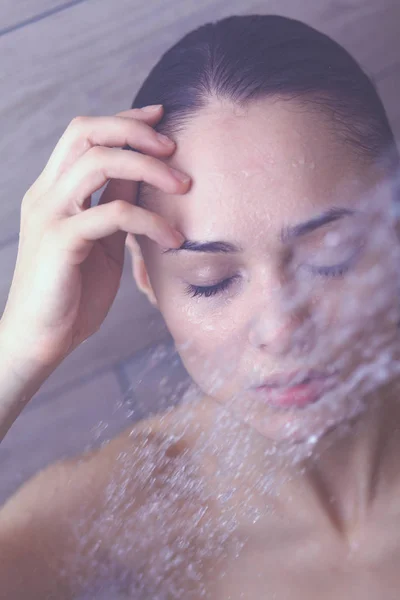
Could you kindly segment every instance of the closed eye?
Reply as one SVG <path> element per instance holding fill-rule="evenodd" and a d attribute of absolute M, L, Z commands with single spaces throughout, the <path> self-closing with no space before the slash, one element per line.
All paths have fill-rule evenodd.
<path fill-rule="evenodd" d="M 325 277 L 340 277 L 347 273 L 353 265 L 359 254 L 358 250 L 351 258 L 344 262 L 336 265 L 329 266 L 301 265 L 314 275 Z M 185 293 L 191 297 L 202 296 L 207 298 L 227 291 L 235 280 L 241 276 L 235 275 L 220 282 L 212 286 L 198 286 L 191 284 L 186 286 Z"/>
<path fill-rule="evenodd" d="M 212 286 L 198 286 L 191 284 L 187 285 L 185 292 L 192 297 L 201 296 L 210 297 L 223 292 L 227 290 L 238 276 L 233 276 L 222 281 Z"/>
<path fill-rule="evenodd" d="M 349 271 L 351 265 L 348 263 L 341 263 L 343 264 L 326 267 L 327 266 L 316 267 L 311 265 L 307 265 L 307 269 L 311 271 L 312 274 L 321 276 L 326 277 L 338 277 L 342 276 Z"/>
<path fill-rule="evenodd" d="M 330 266 L 318 266 L 308 264 L 302 265 L 314 275 L 326 277 L 338 277 L 342 276 L 350 270 L 354 265 L 361 253 L 365 243 L 360 243 L 359 247 L 356 250 L 350 258 L 343 262 L 339 264 Z"/>

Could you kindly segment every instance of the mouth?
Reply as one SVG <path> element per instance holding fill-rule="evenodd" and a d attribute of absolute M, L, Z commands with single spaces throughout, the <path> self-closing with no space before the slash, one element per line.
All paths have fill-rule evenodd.
<path fill-rule="evenodd" d="M 286 408 L 295 407 L 302 408 L 317 401 L 322 396 L 324 392 L 333 387 L 332 373 L 325 373 L 317 371 L 312 371 L 302 372 L 298 371 L 287 375 L 277 376 L 264 381 L 261 385 L 255 386 L 253 389 L 270 404 L 277 407 Z"/>

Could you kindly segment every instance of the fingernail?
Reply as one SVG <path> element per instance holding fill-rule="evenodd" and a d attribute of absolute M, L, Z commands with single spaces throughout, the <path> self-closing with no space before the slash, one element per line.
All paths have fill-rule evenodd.
<path fill-rule="evenodd" d="M 156 133 L 156 137 L 160 140 L 159 141 L 168 146 L 170 146 L 174 145 L 174 141 L 166 136 L 162 134 L 158 133 Z"/>
<path fill-rule="evenodd" d="M 164 238 L 164 243 L 167 248 L 174 247 L 180 247 L 183 243 L 185 241 L 185 237 L 181 234 L 178 232 L 173 232 L 175 233 L 167 234 Z"/>
<path fill-rule="evenodd" d="M 143 111 L 148 112 L 154 112 L 159 109 L 162 105 L 160 104 L 156 105 L 150 105 L 143 107 L 142 108 Z"/>
<path fill-rule="evenodd" d="M 177 242 L 179 245 L 180 247 L 184 242 L 186 238 L 184 236 L 178 232 L 175 233 L 175 238 Z"/>
<path fill-rule="evenodd" d="M 185 183 L 189 181 L 191 177 L 171 167 L 170 168 L 174 176 L 181 182 Z"/>

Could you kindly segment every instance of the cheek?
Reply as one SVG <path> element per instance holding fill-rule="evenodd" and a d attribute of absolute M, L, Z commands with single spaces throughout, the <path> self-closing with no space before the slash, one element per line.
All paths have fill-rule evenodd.
<path fill-rule="evenodd" d="M 167 304 L 161 310 L 167 326 L 176 343 L 189 355 L 191 354 L 196 357 L 204 356 L 208 357 L 215 354 L 225 345 L 227 345 L 231 333 L 221 322 L 221 318 L 216 315 L 211 315 L 205 310 L 199 310 L 196 306 L 196 300 L 190 299 L 182 301 L 181 299 Z M 200 303 L 208 300 L 200 299 Z"/>
<path fill-rule="evenodd" d="M 333 359 L 339 359 L 345 363 L 352 364 L 378 358 L 380 352 L 388 349 L 397 342 L 398 334 L 398 323 L 400 319 L 400 300 L 397 269 L 392 269 L 383 255 L 370 255 L 362 261 L 356 272 L 346 276 L 340 282 L 336 281 L 329 285 L 329 291 L 319 305 L 323 307 L 321 311 L 325 316 L 326 329 L 322 325 L 320 329 L 329 349 Z M 323 331 L 329 332 L 328 336 L 324 336 Z"/>
<path fill-rule="evenodd" d="M 187 371 L 202 389 L 209 392 L 226 386 L 227 382 L 231 382 L 237 368 L 240 353 L 243 349 L 240 344 L 232 344 L 232 337 L 235 332 L 232 320 L 221 321 L 222 316 L 205 309 L 199 310 L 199 304 L 204 304 L 208 299 L 202 298 L 198 301 L 191 299 L 169 302 L 161 311 L 167 326 L 175 342 L 177 350 Z"/>
<path fill-rule="evenodd" d="M 222 350 L 231 346 L 231 339 L 237 326 L 232 319 L 230 313 L 225 304 L 217 305 L 212 299 L 204 297 L 192 297 L 185 293 L 185 284 L 166 276 L 159 270 L 154 269 L 153 274 L 153 287 L 158 303 L 158 307 L 171 334 L 176 344 L 187 357 L 198 358 L 202 360 L 209 359 L 215 361 L 220 355 Z"/>
<path fill-rule="evenodd" d="M 361 268 L 349 282 L 347 294 L 341 304 L 349 304 L 352 297 L 352 302 L 354 321 L 367 321 L 377 329 L 384 328 L 391 321 L 394 312 L 398 315 L 399 303 L 399 289 L 397 268 L 387 260 L 386 256 L 381 253 L 367 256 Z"/>

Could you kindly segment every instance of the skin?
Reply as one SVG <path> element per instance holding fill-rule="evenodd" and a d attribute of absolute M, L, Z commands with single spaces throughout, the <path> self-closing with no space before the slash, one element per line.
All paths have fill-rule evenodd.
<path fill-rule="evenodd" d="M 147 198 L 148 208 L 160 214 L 188 240 L 205 242 L 223 240 L 243 248 L 236 253 L 165 252 L 147 237 L 131 243 L 133 274 L 139 287 L 160 310 L 189 374 L 202 392 L 198 399 L 135 425 L 103 448 L 77 461 L 67 461 L 45 471 L 2 510 L 0 518 L 12 524 L 24 508 L 40 505 L 29 524 L 31 546 L 43 550 L 43 562 L 25 548 L 18 558 L 38 562 L 29 582 L 31 589 L 56 585 L 58 596 L 66 598 L 101 581 L 105 590 L 114 580 L 125 581 L 121 597 L 134 597 L 130 584 L 141 572 L 148 597 L 161 598 L 161 589 L 172 598 L 364 598 L 395 598 L 400 581 L 397 565 L 400 558 L 397 498 L 400 477 L 396 459 L 400 450 L 397 359 L 400 312 L 397 277 L 399 224 L 389 219 L 392 197 L 383 172 L 369 163 L 338 135 L 328 116 L 294 101 L 263 99 L 243 109 L 215 100 L 191 121 L 177 141 L 177 151 L 164 162 L 190 174 L 194 183 L 184 198 L 152 189 Z M 331 390 L 313 405 L 283 409 L 250 388 L 269 377 L 308 368 L 334 372 Z M 281 233 L 334 207 L 354 211 L 300 237 L 282 240 Z M 210 286 L 231 276 L 235 281 L 220 295 L 190 297 L 187 285 Z M 349 270 L 334 278 L 315 270 L 352 261 Z M 377 363 L 387 355 L 391 366 L 382 382 L 377 380 Z M 18 562 L 12 552 L 2 558 L 12 570 Z"/>
<path fill-rule="evenodd" d="M 365 374 L 372 390 L 378 388 L 373 377 L 381 353 L 390 351 L 394 364 L 397 356 L 399 310 L 396 262 L 398 249 L 397 224 L 387 222 L 393 197 L 381 171 L 358 159 L 356 153 L 337 136 L 327 118 L 292 102 L 264 101 L 241 111 L 234 107 L 212 105 L 192 122 L 173 156 L 164 162 L 192 173 L 195 183 L 184 199 L 155 190 L 147 201 L 147 207 L 163 216 L 189 240 L 208 241 L 224 240 L 241 247 L 242 252 L 162 252 L 153 241 L 138 235 L 139 244 L 131 246 L 136 282 L 161 312 L 188 372 L 210 401 L 223 404 L 272 443 L 301 442 L 313 435 L 319 438 L 328 430 L 328 417 L 336 423 L 348 418 L 366 392 L 353 378 L 372 361 Z M 332 413 L 324 403 L 310 411 L 276 409 L 251 388 L 271 376 L 312 368 L 333 376 L 332 381 L 336 407 Z M 354 211 L 296 238 L 282 243 L 281 231 L 336 208 Z M 187 285 L 208 286 L 233 278 L 228 289 L 211 297 L 191 297 L 186 292 Z M 347 263 L 347 272 L 329 277 L 325 271 Z M 365 298 L 375 298 L 376 302 L 366 305 Z M 353 401 L 343 386 L 349 384 Z M 243 153 L 238 148 L 250 149 Z"/>

